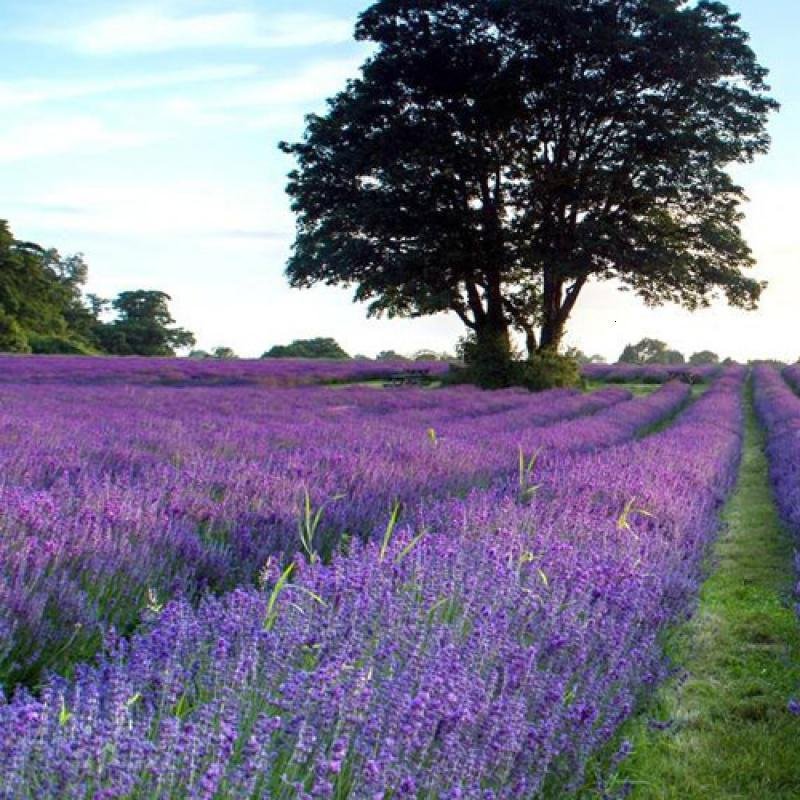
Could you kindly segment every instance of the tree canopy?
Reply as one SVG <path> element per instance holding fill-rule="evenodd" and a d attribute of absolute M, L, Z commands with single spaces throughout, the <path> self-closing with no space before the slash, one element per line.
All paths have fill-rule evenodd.
<path fill-rule="evenodd" d="M 720 363 L 720 357 L 715 352 L 708 350 L 704 350 L 692 354 L 689 359 L 689 363 L 694 366 L 711 365 Z"/>
<path fill-rule="evenodd" d="M 634 364 L 654 364 L 677 365 L 684 364 L 686 360 L 682 353 L 674 349 L 670 349 L 666 343 L 660 340 L 649 338 L 644 338 L 637 343 L 627 345 L 619 358 L 619 362 Z"/>
<path fill-rule="evenodd" d="M 738 17 L 721 2 L 668 0 L 378 0 L 360 16 L 355 38 L 376 45 L 358 77 L 330 101 L 327 113 L 309 116 L 303 141 L 280 146 L 298 161 L 287 186 L 297 217 L 297 236 L 287 272 L 291 285 L 304 288 L 319 283 L 354 286 L 356 300 L 368 302 L 370 314 L 413 316 L 452 311 L 475 333 L 479 350 L 495 359 L 510 358 L 510 330 L 524 332 L 529 353 L 558 347 L 582 290 L 590 279 L 616 280 L 651 305 L 674 301 L 694 310 L 722 294 L 732 305 L 753 309 L 764 287 L 744 274 L 754 259 L 739 230 L 743 192 L 726 171 L 733 162 L 747 162 L 768 149 L 766 118 L 776 106 Z"/>
<path fill-rule="evenodd" d="M 15 239 L 6 221 L 0 219 L 0 349 L 15 352 L 28 352 L 49 346 L 60 352 L 79 352 L 90 349 L 90 337 L 86 336 L 91 323 L 91 313 L 83 302 L 82 289 L 87 277 L 87 267 L 80 254 L 64 258 L 55 249 L 46 249 L 37 244 Z"/>
<path fill-rule="evenodd" d="M 305 340 L 294 340 L 290 345 L 276 345 L 262 355 L 262 358 L 303 358 L 326 359 L 350 359 L 349 355 L 333 338 L 325 337 L 319 337 Z"/>
<path fill-rule="evenodd" d="M 121 292 L 111 303 L 111 307 L 117 314 L 117 319 L 102 328 L 99 334 L 100 343 L 107 352 L 122 355 L 167 356 L 174 355 L 176 350 L 191 347 L 195 344 L 194 334 L 174 326 L 175 321 L 171 315 L 168 304 L 171 299 L 169 295 L 161 291 L 149 290 L 134 290 Z"/>
<path fill-rule="evenodd" d="M 380 351 L 376 356 L 376 360 L 409 360 L 407 356 L 398 353 L 394 350 L 390 349 L 391 350 Z"/>
<path fill-rule="evenodd" d="M 88 276 L 88 267 L 82 255 L 61 256 L 58 251 L 15 239 L 6 221 L 0 219 L 0 351 L 48 353 L 96 353 L 154 355 L 174 355 L 175 350 L 195 343 L 192 334 L 174 325 L 168 306 L 169 296 L 162 292 L 141 290 L 122 292 L 112 302 L 83 292 Z M 109 306 L 118 313 L 115 320 L 106 323 L 102 318 Z"/>
<path fill-rule="evenodd" d="M 585 366 L 589 364 L 596 364 L 605 363 L 605 358 L 599 354 L 588 355 L 580 349 L 575 347 L 569 347 L 566 351 L 566 355 L 573 359 L 579 366 Z"/>

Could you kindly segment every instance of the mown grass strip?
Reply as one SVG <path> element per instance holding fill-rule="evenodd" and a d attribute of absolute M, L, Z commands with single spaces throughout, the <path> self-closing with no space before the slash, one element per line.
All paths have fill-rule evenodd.
<path fill-rule="evenodd" d="M 628 391 L 635 396 L 646 396 L 651 394 L 662 386 L 662 384 L 650 384 L 628 383 L 609 382 L 597 380 L 586 380 L 585 385 L 587 391 L 592 392 L 607 388 L 620 388 Z"/>
<path fill-rule="evenodd" d="M 632 797 L 641 800 L 710 800 L 714 798 L 761 800 L 797 800 L 800 796 L 800 718 L 789 713 L 786 705 L 800 683 L 800 629 L 793 608 L 793 541 L 781 525 L 769 483 L 764 435 L 757 422 L 748 390 L 743 461 L 737 487 L 724 512 L 725 529 L 713 553 L 713 574 L 703 586 L 696 615 L 672 633 L 667 648 L 673 663 L 681 667 L 679 676 L 667 684 L 624 732 L 633 745 L 633 754 L 622 766 L 619 779 L 633 784 Z"/>

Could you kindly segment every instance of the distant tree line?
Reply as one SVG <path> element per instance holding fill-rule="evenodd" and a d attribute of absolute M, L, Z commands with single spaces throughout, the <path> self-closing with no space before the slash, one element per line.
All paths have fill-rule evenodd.
<path fill-rule="evenodd" d="M 194 349 L 190 351 L 189 358 L 202 359 L 214 359 L 225 360 L 236 359 L 239 357 L 232 348 L 225 346 L 218 346 L 210 352 L 200 349 Z"/>
<path fill-rule="evenodd" d="M 38 244 L 16 239 L 5 220 L 0 220 L 0 352 L 166 356 L 174 355 L 176 350 L 193 346 L 196 339 L 191 332 L 176 326 L 169 310 L 170 295 L 160 291 L 146 290 L 122 291 L 113 301 L 83 292 L 88 276 L 88 267 L 81 254 L 62 256 L 56 249 L 47 249 Z M 110 311 L 116 316 L 109 321 L 104 319 Z"/>
<path fill-rule="evenodd" d="M 290 345 L 276 345 L 262 355 L 262 358 L 302 358 L 346 360 L 352 358 L 333 338 L 325 337 L 319 337 L 310 339 L 294 340 Z"/>
<path fill-rule="evenodd" d="M 323 359 L 364 359 L 368 356 L 360 355 L 350 356 L 334 338 L 328 337 L 317 337 L 309 339 L 297 339 L 286 345 L 276 345 L 263 353 L 262 358 L 300 358 Z M 450 354 L 437 352 L 427 349 L 422 349 L 409 356 L 401 354 L 393 350 L 382 351 L 376 355 L 376 360 L 403 360 L 412 361 L 417 360 L 434 361 L 438 360 L 447 361 L 456 358 Z"/>
<path fill-rule="evenodd" d="M 619 362 L 624 363 L 645 365 L 649 364 L 672 365 L 682 365 L 687 363 L 693 366 L 711 365 L 720 363 L 720 357 L 711 350 L 703 350 L 692 354 L 688 359 L 680 352 L 671 348 L 663 341 L 651 338 L 644 338 L 635 344 L 627 344 L 619 358 Z"/>

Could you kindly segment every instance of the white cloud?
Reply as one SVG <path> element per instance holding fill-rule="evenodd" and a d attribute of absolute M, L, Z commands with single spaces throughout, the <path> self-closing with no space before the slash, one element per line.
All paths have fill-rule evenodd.
<path fill-rule="evenodd" d="M 340 59 L 314 63 L 288 77 L 276 80 L 248 84 L 235 89 L 222 99 L 220 105 L 226 107 L 261 105 L 292 105 L 303 104 L 323 99 L 343 89 L 347 79 L 353 77 L 361 63 L 362 59 Z"/>
<path fill-rule="evenodd" d="M 347 80 L 356 74 L 362 58 L 349 58 L 312 63 L 290 76 L 269 80 L 240 82 L 226 89 L 225 93 L 194 98 L 184 97 L 170 99 L 163 103 L 164 110 L 174 118 L 186 123 L 198 125 L 234 125 L 252 128 L 293 128 L 302 122 L 303 115 L 321 104 L 324 99 L 343 89 Z"/>
<path fill-rule="evenodd" d="M 238 133 L 245 130 L 280 129 L 282 137 L 294 135 L 295 129 L 302 125 L 303 115 L 320 107 L 324 99 L 343 87 L 347 79 L 357 71 L 360 61 L 351 58 L 314 62 L 286 77 L 255 79 L 262 67 L 235 65 L 177 70 L 160 74 L 129 75 L 70 82 L 62 80 L 42 81 L 0 82 L 0 110 L 26 107 L 15 124 L 0 130 L 0 163 L 71 153 L 98 153 L 173 139 L 189 129 L 194 133 L 201 127 L 224 127 Z M 149 90 L 164 87 L 180 87 L 192 83 L 192 90 L 171 92 L 154 98 Z M 61 116 L 56 111 L 42 112 L 60 100 L 73 100 Z M 79 97 L 102 97 L 102 103 L 90 98 L 90 105 L 76 106 Z M 142 95 L 132 99 L 127 93 L 142 89 Z"/>
<path fill-rule="evenodd" d="M 42 80 L 0 81 L 0 109 L 54 102 L 90 96 L 188 85 L 232 80 L 251 77 L 259 72 L 259 67 L 252 65 L 228 65 L 219 67 L 186 69 L 156 74 L 118 77 L 105 79 L 81 80 Z"/>
<path fill-rule="evenodd" d="M 149 143 L 161 138 L 152 133 L 113 129 L 100 120 L 84 115 L 58 119 L 54 118 L 21 124 L 7 128 L 0 136 L 0 163 L 18 161 L 23 159 L 86 152 L 93 153 L 121 148 L 134 147 Z"/>
<path fill-rule="evenodd" d="M 200 238 L 248 242 L 248 240 L 285 247 L 292 237 L 293 219 L 286 200 L 280 191 L 272 193 L 260 186 L 231 188 L 206 181 L 165 181 L 148 183 L 102 184 L 74 184 L 57 187 L 36 197 L 38 203 L 53 210 L 46 212 L 48 225 L 83 233 L 128 237 L 133 230 L 139 238 L 196 239 Z"/>
<path fill-rule="evenodd" d="M 20 38 L 64 46 L 86 54 L 109 55 L 162 52 L 180 49 L 226 47 L 265 49 L 335 44 L 347 41 L 352 37 L 352 20 L 320 15 L 302 14 L 280 14 L 262 15 L 246 12 L 207 13 L 190 16 L 176 16 L 153 7 L 133 10 L 72 26 L 25 32 Z"/>

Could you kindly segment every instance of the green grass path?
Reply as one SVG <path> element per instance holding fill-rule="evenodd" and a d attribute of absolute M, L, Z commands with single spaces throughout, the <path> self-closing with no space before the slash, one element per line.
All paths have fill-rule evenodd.
<path fill-rule="evenodd" d="M 713 573 L 703 587 L 696 616 L 672 634 L 667 647 L 671 660 L 685 670 L 682 677 L 668 683 L 625 733 L 634 745 L 634 754 L 625 762 L 621 776 L 634 784 L 633 798 L 640 800 L 708 800 L 738 798 L 750 800 L 800 800 L 800 719 L 787 711 L 787 702 L 800 688 L 800 626 L 793 610 L 793 543 L 780 524 L 769 483 L 763 433 L 756 420 L 748 390 L 743 461 L 737 487 L 724 512 L 725 528 L 713 554 Z M 650 723 L 655 720 L 671 723 L 667 730 L 658 730 Z"/>

